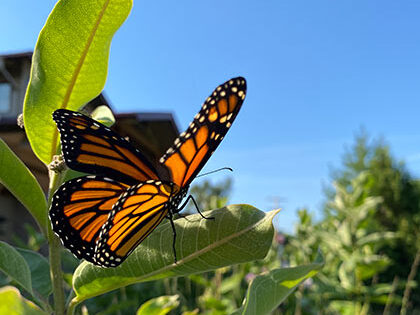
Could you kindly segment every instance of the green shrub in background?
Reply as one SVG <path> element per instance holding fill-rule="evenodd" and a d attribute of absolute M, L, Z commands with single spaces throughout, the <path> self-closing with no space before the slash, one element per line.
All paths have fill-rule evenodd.
<path fill-rule="evenodd" d="M 327 190 L 327 201 L 324 206 L 324 216 L 315 223 L 312 216 L 305 208 L 299 211 L 299 221 L 294 234 L 286 237 L 286 243 L 284 247 L 285 259 L 292 264 L 303 264 L 312 260 L 320 247 L 325 256 L 325 266 L 313 281 L 304 283 L 281 307 L 285 314 L 414 314 L 420 313 L 419 289 L 418 282 L 420 278 L 418 271 L 420 260 L 418 241 L 420 206 L 420 192 L 418 180 L 413 179 L 402 162 L 398 162 L 391 156 L 389 147 L 381 140 L 370 140 L 364 131 L 356 137 L 355 145 L 344 154 L 342 167 L 333 172 L 334 187 Z"/>
<path fill-rule="evenodd" d="M 62 182 L 75 175 L 68 171 L 57 174 L 50 171 L 50 188 L 46 199 L 34 176 L 8 147 L 0 140 L 0 181 L 27 209 L 35 219 L 43 236 L 48 241 L 49 251 L 48 261 L 36 251 L 17 249 L 4 242 L 0 242 L 0 270 L 8 277 L 2 280 L 4 286 L 0 291 L 0 313 L 33 314 L 73 314 L 77 305 L 82 304 L 80 311 L 86 313 L 91 306 L 94 313 L 102 313 L 100 297 L 93 307 L 90 298 L 102 295 L 114 302 L 112 307 L 105 303 L 108 313 L 119 312 L 131 307 L 139 308 L 137 314 L 164 314 L 183 305 L 184 314 L 195 314 L 200 306 L 200 313 L 225 314 L 266 314 L 272 311 L 304 280 L 315 275 L 322 266 L 320 262 L 293 268 L 257 268 L 248 284 L 244 278 L 251 266 L 237 264 L 263 259 L 271 247 L 274 231 L 271 221 L 278 210 L 266 213 L 247 205 L 230 206 L 210 211 L 207 215 L 214 216 L 217 220 L 200 225 L 200 218 L 196 215 L 174 221 L 178 232 L 184 236 L 177 246 L 182 247 L 178 263 L 161 257 L 172 257 L 172 243 L 159 245 L 160 239 L 172 239 L 172 232 L 168 224 L 161 224 L 131 255 L 126 262 L 117 268 L 105 269 L 83 262 L 79 264 L 61 245 L 51 228 L 47 215 L 53 193 Z M 44 164 L 48 165 L 59 152 L 59 134 L 51 116 L 53 111 L 59 108 L 76 110 L 99 94 L 105 84 L 110 43 L 114 34 L 129 14 L 132 4 L 131 0 L 100 0 L 95 2 L 79 0 L 62 0 L 57 3 L 40 34 L 34 51 L 30 81 L 25 99 L 23 117 L 26 132 L 33 151 Z M 200 298 L 196 306 L 188 300 L 188 288 L 200 290 Z M 92 117 L 112 124 L 113 116 L 100 110 Z M 220 282 L 213 285 L 206 276 L 197 275 L 210 270 Z M 185 290 L 183 295 L 178 292 L 163 295 L 162 288 L 166 291 L 175 291 L 182 286 Z M 243 291 L 238 283 L 243 284 L 245 280 L 246 285 Z M 212 200 L 209 205 L 217 205 Z"/>

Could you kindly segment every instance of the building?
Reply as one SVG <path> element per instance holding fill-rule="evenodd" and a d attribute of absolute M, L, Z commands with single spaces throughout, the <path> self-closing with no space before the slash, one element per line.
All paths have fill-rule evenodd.
<path fill-rule="evenodd" d="M 48 174 L 46 166 L 35 156 L 30 147 L 24 131 L 17 124 L 17 116 L 21 113 L 26 89 L 29 80 L 32 52 L 0 55 L 0 136 L 31 171 L 40 183 L 44 191 L 47 192 L 48 184 Z M 178 128 L 171 113 L 148 113 L 138 112 L 134 113 L 113 113 L 117 121 L 112 128 L 121 135 L 128 138 L 137 147 L 141 148 L 143 154 L 153 161 L 158 159 L 172 144 L 178 134 Z M 24 225 L 29 224 L 35 226 L 33 219 L 26 209 L 0 184 L 0 240 L 17 243 L 17 239 L 25 239 L 26 235 Z M 87 112 L 92 112 L 98 105 L 107 105 L 112 111 L 112 107 L 104 94 L 100 95 L 88 103 L 84 108 Z"/>

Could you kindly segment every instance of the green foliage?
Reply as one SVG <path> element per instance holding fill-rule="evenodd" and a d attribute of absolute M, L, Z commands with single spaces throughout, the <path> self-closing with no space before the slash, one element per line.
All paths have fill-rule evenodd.
<path fill-rule="evenodd" d="M 191 193 L 196 201 L 199 208 L 204 210 L 220 208 L 226 205 L 228 201 L 228 197 L 230 194 L 232 187 L 232 182 L 230 179 L 226 179 L 218 184 L 213 184 L 209 181 L 205 180 L 199 184 L 195 184 L 191 189 Z M 190 212 L 195 213 L 196 211 L 195 207 L 190 206 Z"/>
<path fill-rule="evenodd" d="M 104 269 L 85 262 L 76 269 L 73 279 L 73 285 L 76 295 L 75 303 L 85 299 L 129 284 L 171 277 L 177 277 L 216 269 L 228 265 L 264 258 L 270 246 L 273 235 L 272 219 L 276 212 L 265 213 L 250 206 L 239 205 L 206 212 L 207 216 L 214 216 L 216 220 L 203 220 L 198 214 L 179 219 L 175 221 L 178 237 L 176 248 L 179 260 L 175 265 L 173 260 L 172 243 L 172 231 L 169 223 L 161 224 L 129 257 L 122 265 L 116 268 Z"/>
<path fill-rule="evenodd" d="M 111 127 L 115 122 L 115 118 L 112 112 L 109 107 L 105 105 L 101 105 L 101 106 L 96 107 L 91 114 L 91 117 L 94 119 L 107 126 L 107 127 Z"/>
<path fill-rule="evenodd" d="M 259 275 L 252 281 L 248 289 L 243 305 L 240 310 L 237 311 L 233 314 L 251 314 L 269 314 L 293 292 L 296 288 L 298 286 L 307 279 L 315 276 L 322 267 L 323 263 L 317 263 L 291 268 L 287 268 L 271 270 L 268 274 Z"/>
<path fill-rule="evenodd" d="M 382 198 L 370 196 L 366 193 L 371 185 L 371 178 L 367 172 L 362 172 L 347 185 L 337 183 L 335 187 L 335 195 L 327 205 L 325 218 L 317 224 L 312 223 L 311 217 L 306 210 L 300 211 L 300 223 L 297 229 L 296 236 L 291 239 L 285 251 L 292 257 L 293 261 L 300 262 L 314 255 L 318 247 L 325 255 L 325 266 L 311 288 L 302 288 L 299 303 L 303 305 L 303 299 L 318 306 L 319 311 L 355 314 L 365 314 L 369 311 L 371 304 L 386 300 L 392 288 L 385 283 L 378 282 L 378 274 L 387 269 L 391 262 L 388 256 L 378 254 L 378 250 L 387 242 L 396 238 L 396 234 L 388 231 L 377 231 L 375 223 L 375 211 L 382 202 Z"/>
<path fill-rule="evenodd" d="M 44 232 L 46 232 L 47 224 L 47 205 L 43 191 L 34 176 L 24 164 L 11 150 L 4 141 L 0 139 L 0 163 L 1 167 L 0 176 L 0 183 L 6 187 L 25 207 L 31 214 Z"/>
<path fill-rule="evenodd" d="M 349 186 L 350 182 L 362 172 L 367 171 L 371 179 L 370 184 L 366 189 L 366 193 L 372 196 L 380 196 L 384 200 L 378 207 L 376 211 L 376 220 L 379 225 L 388 230 L 398 231 L 402 239 L 399 243 L 394 243 L 394 247 L 402 247 L 410 251 L 413 257 L 420 245 L 418 236 L 420 232 L 419 228 L 420 224 L 420 191 L 419 182 L 412 179 L 409 173 L 402 162 L 398 162 L 391 154 L 389 148 L 382 140 L 370 141 L 365 133 L 362 133 L 356 137 L 355 145 L 343 157 L 344 163 L 344 167 L 335 171 L 333 175 L 334 179 L 345 187 Z M 411 224 L 406 224 L 408 220 Z"/>
<path fill-rule="evenodd" d="M 58 142 L 58 132 L 51 115 L 56 108 L 64 108 L 76 110 L 99 94 L 104 86 L 106 78 L 110 44 L 114 34 L 124 21 L 130 12 L 132 4 L 132 0 L 112 0 L 84 1 L 71 0 L 67 1 L 59 1 L 51 13 L 39 36 L 33 56 L 31 76 L 24 104 L 24 123 L 28 138 L 35 153 L 45 164 L 49 164 L 57 150 Z"/>
<path fill-rule="evenodd" d="M 15 315 L 43 315 L 48 314 L 43 311 L 33 303 L 21 296 L 19 291 L 15 288 L 11 286 L 7 286 L 0 289 L 0 314 Z"/>
<path fill-rule="evenodd" d="M 348 187 L 351 180 L 361 172 L 367 171 L 370 178 L 370 183 L 365 189 L 365 193 L 371 196 L 380 196 L 382 201 L 375 210 L 375 214 L 371 223 L 377 231 L 390 231 L 399 236 L 391 241 L 387 240 L 384 234 L 383 242 L 377 251 L 385 254 L 391 261 L 389 267 L 378 276 L 382 281 L 390 283 L 397 277 L 401 279 L 407 279 L 411 273 L 415 277 L 418 267 L 413 263 L 420 250 L 420 186 L 418 180 L 414 180 L 402 162 L 396 160 L 391 154 L 389 148 L 383 140 L 370 140 L 366 134 L 363 132 L 356 137 L 355 145 L 344 156 L 344 166 L 334 172 L 334 178 L 344 186 Z M 415 287 L 412 296 L 412 307 L 420 309 L 420 287 Z M 396 294 L 401 297 L 404 293 L 402 288 L 398 286 Z M 416 280 L 420 282 L 420 278 L 418 274 Z"/>
<path fill-rule="evenodd" d="M 0 270 L 2 271 L 12 279 L 24 288 L 29 293 L 33 294 L 32 287 L 31 275 L 29 267 L 25 260 L 19 252 L 14 248 L 8 244 L 4 242 L 0 241 Z"/>
<path fill-rule="evenodd" d="M 136 315 L 166 315 L 172 310 L 179 306 L 179 297 L 177 294 L 172 296 L 161 296 L 150 300 L 143 304 L 137 311 Z"/>
<path fill-rule="evenodd" d="M 52 288 L 51 281 L 49 273 L 49 264 L 46 258 L 36 252 L 29 250 L 17 248 L 16 250 L 22 255 L 29 267 L 31 276 L 33 290 L 38 293 L 46 299 L 52 292 Z"/>

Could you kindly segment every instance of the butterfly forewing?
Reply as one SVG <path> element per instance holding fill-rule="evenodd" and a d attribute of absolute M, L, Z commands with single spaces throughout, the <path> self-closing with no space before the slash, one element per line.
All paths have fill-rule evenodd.
<path fill-rule="evenodd" d="M 62 185 L 54 194 L 49 214 L 54 232 L 58 234 L 64 245 L 79 259 L 83 258 L 94 263 L 94 249 L 102 227 L 108 219 L 110 211 L 121 195 L 130 186 L 99 176 L 87 176 L 68 181 Z"/>
<path fill-rule="evenodd" d="M 102 175 L 83 177 L 66 182 L 55 193 L 50 211 L 50 216 L 54 230 L 60 237 L 64 245 L 78 257 L 104 267 L 114 267 L 120 264 L 160 223 L 169 214 L 171 220 L 173 214 L 178 212 L 179 203 L 185 196 L 191 182 L 197 175 L 222 140 L 238 114 L 246 94 L 246 82 L 244 78 L 239 77 L 230 80 L 219 86 L 215 90 L 207 99 L 187 130 L 178 137 L 156 166 L 151 163 L 127 141 L 106 127 L 84 115 L 63 109 L 55 111 L 53 115 L 61 135 L 62 150 L 66 164 L 73 170 Z M 175 233 L 173 244 L 175 249 Z"/>
<path fill-rule="evenodd" d="M 174 195 L 178 192 L 178 187 L 170 183 L 163 183 L 160 181 L 151 180 L 146 182 L 133 186 L 119 198 L 101 232 L 95 251 L 95 259 L 97 263 L 105 267 L 116 266 L 120 264 L 132 251 L 138 245 L 155 229 L 168 213 L 170 197 Z"/>
<path fill-rule="evenodd" d="M 246 81 L 241 76 L 228 81 L 217 87 L 211 95 L 207 98 L 198 114 L 196 115 L 186 131 L 181 134 L 175 141 L 173 146 L 167 151 L 160 161 L 169 171 L 172 181 L 180 187 L 187 187 L 199 172 L 223 139 L 240 109 L 246 94 Z"/>
<path fill-rule="evenodd" d="M 61 146 L 65 161 L 69 168 L 77 171 L 94 174 L 103 175 L 128 184 L 132 185 L 138 182 L 153 179 L 159 179 L 156 169 L 145 157 L 126 140 L 102 124 L 82 114 L 63 109 L 54 111 L 53 118 L 57 124 L 61 137 Z"/>

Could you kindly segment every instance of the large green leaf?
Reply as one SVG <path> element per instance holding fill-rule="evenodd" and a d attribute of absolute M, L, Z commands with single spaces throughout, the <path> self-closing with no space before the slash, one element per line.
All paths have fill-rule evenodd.
<path fill-rule="evenodd" d="M 19 248 L 16 249 L 23 257 L 27 263 L 29 267 L 31 275 L 33 289 L 35 290 L 44 297 L 48 297 L 52 291 L 52 287 L 50 275 L 50 269 L 49 264 L 47 259 L 38 253 L 33 251 Z"/>
<path fill-rule="evenodd" d="M 323 263 L 312 263 L 314 264 L 305 265 L 292 268 L 285 268 L 272 270 L 266 274 L 257 276 L 251 283 L 249 287 L 242 307 L 234 313 L 234 315 L 257 314 L 262 315 L 269 314 L 283 302 L 285 298 L 295 290 L 297 286 L 307 279 L 316 275 L 323 265 Z"/>
<path fill-rule="evenodd" d="M 19 254 L 15 248 L 4 242 L 0 241 L 0 270 L 2 271 L 18 283 L 25 289 L 33 295 L 31 280 L 31 275 L 29 267 L 24 258 Z"/>
<path fill-rule="evenodd" d="M 118 267 L 105 269 L 97 267 L 84 261 L 76 270 L 73 279 L 73 287 L 77 297 L 72 303 L 77 303 L 85 299 L 134 283 L 169 277 L 183 276 L 213 270 L 225 266 L 264 258 L 271 246 L 274 230 L 272 224 L 272 220 L 277 211 L 266 213 L 248 205 L 234 205 L 206 212 L 205 216 L 214 216 L 215 220 L 204 220 L 197 214 L 175 220 L 177 235 L 176 249 L 179 260 L 175 265 L 172 248 L 173 235 L 169 222 L 162 224 Z"/>
<path fill-rule="evenodd" d="M 105 83 L 110 44 L 114 34 L 129 14 L 132 4 L 132 0 L 99 0 L 95 1 L 61 0 L 55 6 L 39 36 L 33 56 L 31 76 L 24 104 L 24 123 L 28 138 L 35 153 L 45 164 L 50 163 L 58 145 L 58 132 L 51 115 L 56 108 L 64 108 L 76 110 L 100 93 Z"/>
<path fill-rule="evenodd" d="M 0 288 L 0 314 L 15 315 L 45 315 L 47 314 L 40 309 L 32 302 L 28 300 L 21 296 L 20 292 L 14 287 L 10 286 L 5 286 L 7 287 Z"/>
<path fill-rule="evenodd" d="M 13 152 L 4 141 L 0 139 L 0 183 L 6 187 L 25 207 L 32 215 L 44 233 L 46 233 L 47 225 L 47 204 L 45 196 L 39 184 L 34 176 L 24 164 Z"/>

